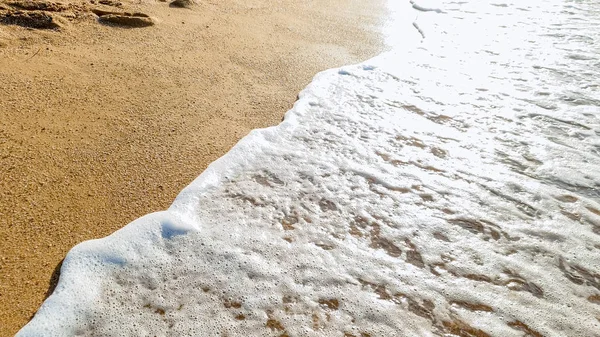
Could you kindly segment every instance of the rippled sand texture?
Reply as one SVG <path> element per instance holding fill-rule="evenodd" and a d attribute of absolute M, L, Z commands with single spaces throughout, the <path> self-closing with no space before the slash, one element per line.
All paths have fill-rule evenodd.
<path fill-rule="evenodd" d="M 43 301 L 55 269 L 70 248 L 82 241 L 106 236 L 139 216 L 168 207 L 179 191 L 252 129 L 277 124 L 296 99 L 298 93 L 318 71 L 366 59 L 380 52 L 381 42 L 377 32 L 383 9 L 378 1 L 319 1 L 201 0 L 187 8 L 172 7 L 169 1 L 42 1 L 0 0 L 0 239 L 0 336 L 12 335 L 27 322 Z M 154 25 L 141 28 L 129 28 L 103 21 L 102 16 L 128 16 L 124 13 L 138 13 L 136 17 L 149 19 Z M 25 16 L 59 26 L 53 29 L 28 29 L 37 21 L 23 21 Z"/>
<path fill-rule="evenodd" d="M 169 210 L 142 218 L 105 239 L 81 244 L 68 254 L 59 286 L 21 335 L 26 336 L 45 329 L 88 336 L 115 335 L 115 331 L 158 335 L 295 336 L 597 336 L 600 329 L 600 164 L 600 111 L 597 84 L 596 52 L 600 14 L 596 3 L 549 1 L 532 4 L 476 1 L 441 3 L 437 11 L 419 5 L 416 25 L 425 40 L 416 48 L 400 49 L 366 63 L 320 73 L 278 127 L 254 131 L 183 190 Z"/>

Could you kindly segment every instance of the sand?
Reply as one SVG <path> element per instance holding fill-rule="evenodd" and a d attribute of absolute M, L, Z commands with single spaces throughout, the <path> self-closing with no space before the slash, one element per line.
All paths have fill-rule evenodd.
<path fill-rule="evenodd" d="M 295 0 L 278 1 L 258 0 L 227 0 L 179 1 L 180 8 L 161 1 L 120 2 L 111 0 L 46 4 L 0 0 L 0 74 L 0 290 L 0 336 L 11 336 L 32 317 L 56 281 L 61 261 L 70 248 L 82 241 L 106 236 L 142 215 L 167 208 L 180 190 L 251 130 L 277 124 L 296 99 L 298 93 L 318 71 L 367 59 L 379 53 L 384 48 L 378 32 L 384 12 L 382 1 L 343 0 L 327 1 Z M 23 28 L 18 24 L 39 27 L 35 29 Z"/>

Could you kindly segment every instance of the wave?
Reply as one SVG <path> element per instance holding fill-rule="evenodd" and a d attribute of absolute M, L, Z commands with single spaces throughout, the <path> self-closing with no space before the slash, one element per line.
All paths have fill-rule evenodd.
<path fill-rule="evenodd" d="M 417 18 L 426 36 L 416 48 L 399 48 L 360 64 L 318 73 L 280 125 L 251 132 L 182 191 L 168 210 L 144 216 L 104 239 L 84 242 L 72 249 L 64 260 L 58 285 L 31 322 L 19 332 L 19 336 L 215 335 L 232 336 L 523 336 L 596 336 L 600 326 L 600 164 L 600 117 L 597 93 L 580 84 L 593 82 L 597 75 L 589 66 L 595 57 L 568 58 L 573 49 L 583 56 L 595 54 L 589 39 L 570 39 L 573 32 L 594 37 L 598 6 L 590 3 L 565 14 L 563 1 L 546 1 L 533 4 L 511 3 L 502 6 L 488 1 L 443 2 L 443 15 L 432 13 Z M 545 47 L 559 43 L 569 44 L 564 54 Z M 551 18 L 555 24 L 540 24 Z"/>

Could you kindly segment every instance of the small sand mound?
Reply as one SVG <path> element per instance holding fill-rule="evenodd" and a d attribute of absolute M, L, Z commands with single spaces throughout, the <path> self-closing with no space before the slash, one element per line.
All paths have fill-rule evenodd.
<path fill-rule="evenodd" d="M 122 10 L 124 4 L 117 0 L 90 0 L 90 4 L 84 3 L 63 3 L 44 0 L 12 0 L 6 1 L 0 0 L 0 24 L 15 25 L 36 29 L 51 29 L 62 28 L 62 24 L 71 21 L 79 21 L 83 18 L 90 18 L 95 17 L 87 14 L 93 13 L 99 17 L 97 22 L 118 27 L 135 28 L 152 26 L 156 23 L 146 14 L 137 12 L 126 12 Z"/>
<path fill-rule="evenodd" d="M 5 24 L 12 25 L 16 25 L 29 28 L 42 29 L 57 29 L 61 27 L 54 19 L 50 14 L 42 12 L 28 12 L 14 11 L 16 12 L 0 13 L 0 23 Z"/>
<path fill-rule="evenodd" d="M 197 4 L 192 0 L 175 0 L 171 2 L 169 6 L 171 7 L 180 8 L 190 8 Z"/>
<path fill-rule="evenodd" d="M 108 0 L 100 0 L 98 3 L 103 5 L 115 7 L 122 7 L 123 5 L 122 3 L 118 1 Z"/>
<path fill-rule="evenodd" d="M 39 11 L 62 12 L 69 8 L 63 4 L 44 1 L 34 1 L 26 0 L 24 1 L 16 1 L 8 2 L 9 6 L 24 10 Z"/>
<path fill-rule="evenodd" d="M 146 27 L 154 25 L 154 21 L 146 15 L 140 15 L 124 13 L 125 14 L 110 14 L 104 15 L 99 18 L 99 22 L 107 24 L 129 28 L 137 28 Z"/>

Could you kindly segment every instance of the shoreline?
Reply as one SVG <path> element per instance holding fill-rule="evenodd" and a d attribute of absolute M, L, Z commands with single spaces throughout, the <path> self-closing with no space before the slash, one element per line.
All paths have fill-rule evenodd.
<path fill-rule="evenodd" d="M 384 2 L 364 4 L 356 0 L 340 0 L 328 3 L 289 3 L 273 5 L 263 1 L 232 2 L 201 2 L 190 9 L 172 8 L 166 3 L 124 4 L 125 9 L 146 13 L 157 23 L 152 27 L 129 29 L 100 25 L 95 19 L 82 17 L 78 22 L 64 22 L 60 31 L 27 30 L 20 27 L 0 25 L 0 109 L 5 117 L 0 123 L 0 173 L 3 177 L 0 195 L 0 234 L 5 238 L 0 249 L 0 335 L 13 335 L 29 320 L 44 299 L 56 267 L 68 251 L 79 242 L 106 236 L 137 218 L 151 212 L 167 209 L 177 194 L 213 161 L 221 156 L 252 129 L 276 125 L 314 75 L 319 71 L 365 60 L 383 51 L 383 42 L 377 31 L 384 15 Z"/>

